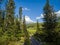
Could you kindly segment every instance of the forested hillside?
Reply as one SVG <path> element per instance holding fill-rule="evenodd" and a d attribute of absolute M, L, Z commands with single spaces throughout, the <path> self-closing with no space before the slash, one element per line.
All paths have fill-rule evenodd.
<path fill-rule="evenodd" d="M 52 2 L 50 1 L 52 0 L 42 0 L 44 1 L 40 0 L 28 0 L 30 1 L 26 0 L 0 0 L 0 45 L 60 45 L 60 11 L 58 12 L 55 11 L 55 9 L 57 7 L 57 11 L 58 8 L 60 8 L 58 5 L 58 7 L 57 6 L 55 7 L 52 7 L 54 6 L 55 6 L 55 3 L 52 4 L 54 5 L 53 6 L 51 4 L 53 2 L 55 1 L 55 0 L 53 1 Z M 31 8 L 32 9 L 25 8 L 23 7 L 27 6 Z M 38 13 L 40 16 L 41 17 L 36 17 L 38 16 Z M 27 14 L 31 17 L 29 17 L 25 14 Z M 57 2 L 58 1 L 59 3 L 59 0 L 56 0 Z M 40 6 L 41 8 L 39 8 Z M 41 16 L 40 14 L 41 12 Z M 40 9 L 41 9 L 43 10 L 41 10 Z M 39 11 L 40 10 L 40 11 L 39 13 Z"/>

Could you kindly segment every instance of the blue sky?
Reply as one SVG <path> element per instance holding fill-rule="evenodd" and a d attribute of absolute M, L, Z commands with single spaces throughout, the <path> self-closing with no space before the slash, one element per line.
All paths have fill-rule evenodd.
<path fill-rule="evenodd" d="M 29 16 L 32 20 L 36 21 L 36 17 L 40 16 L 43 12 L 43 8 L 46 2 L 46 0 L 14 0 L 16 5 L 16 14 L 20 13 L 19 12 L 19 7 L 23 6 L 21 7 L 29 9 L 27 10 L 23 10 L 23 15 L 25 15 Z M 60 9 L 60 5 L 59 7 L 60 3 L 60 0 L 50 0 L 50 4 L 53 6 L 55 11 L 59 11 Z M 41 19 L 40 20 L 41 22 Z"/>
<path fill-rule="evenodd" d="M 43 17 L 41 16 L 43 12 L 43 8 L 46 2 L 46 0 L 14 0 L 15 2 L 16 9 L 15 10 L 16 15 L 19 15 L 19 7 L 23 7 L 23 15 L 27 16 L 28 17 L 33 21 L 36 21 L 37 16 L 38 17 Z M 58 12 L 60 9 L 60 0 L 50 0 L 50 5 L 52 5 L 53 6 L 55 11 Z M 40 22 L 43 22 L 41 21 L 43 20 L 39 19 Z"/>

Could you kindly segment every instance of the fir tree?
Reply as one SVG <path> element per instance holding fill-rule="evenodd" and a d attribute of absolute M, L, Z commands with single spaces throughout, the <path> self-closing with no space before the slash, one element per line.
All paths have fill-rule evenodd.
<path fill-rule="evenodd" d="M 25 16 L 24 15 L 23 22 L 23 29 L 25 37 L 25 40 L 24 45 L 30 45 L 29 35 L 27 29 L 25 20 Z"/>
<path fill-rule="evenodd" d="M 39 24 L 37 19 L 37 32 L 36 32 L 37 34 L 40 30 Z"/>
<path fill-rule="evenodd" d="M 0 32 L 1 36 L 4 32 L 3 32 L 4 20 L 5 12 L 2 7 L 3 0 L 0 0 L 0 31 L 3 31 L 1 32 Z"/>
<path fill-rule="evenodd" d="M 14 26 L 14 16 L 15 12 L 14 14 L 15 7 L 15 3 L 14 0 L 8 0 L 7 6 L 6 9 L 6 18 L 5 31 L 6 33 L 9 38 L 9 40 L 13 40 L 14 38 L 14 29 L 15 31 Z"/>
<path fill-rule="evenodd" d="M 22 29 L 22 7 L 20 7 L 19 10 L 19 14 L 20 26 L 21 31 Z"/>
<path fill-rule="evenodd" d="M 50 0 L 47 0 L 46 4 L 43 10 L 44 10 L 44 20 L 43 18 L 44 22 L 44 25 L 42 25 L 46 28 L 44 29 L 48 31 L 54 30 L 56 26 L 56 21 L 57 23 L 56 18 L 57 20 L 56 15 L 54 12 L 53 8 L 50 6 L 49 1 Z"/>
<path fill-rule="evenodd" d="M 57 24 L 57 18 L 55 13 L 54 12 L 53 8 L 50 6 L 49 1 L 50 0 L 47 0 L 46 5 L 45 5 L 43 10 L 44 14 L 44 19 L 43 17 L 44 25 L 43 23 L 44 30 L 43 28 L 44 32 L 45 30 L 46 36 L 44 40 L 46 42 L 53 42 L 51 43 L 56 42 L 55 38 L 56 40 L 55 36 L 56 38 L 56 32 L 55 31 Z"/>
<path fill-rule="evenodd" d="M 40 40 L 40 30 L 41 32 L 40 28 L 38 20 L 37 19 L 36 26 L 36 33 L 34 35 L 35 38 L 40 41 L 39 38 Z"/>
<path fill-rule="evenodd" d="M 19 16 L 21 22 L 22 20 L 22 7 L 20 7 L 19 10 Z"/>
<path fill-rule="evenodd" d="M 13 0 L 8 0 L 7 9 L 7 10 L 6 14 L 7 12 L 6 17 L 7 19 L 9 24 L 14 24 L 14 16 L 15 12 L 14 14 L 15 8 L 15 4 Z"/>
<path fill-rule="evenodd" d="M 2 5 L 2 4 L 4 0 L 0 0 L 0 45 L 7 45 L 6 42 L 7 42 L 6 37 L 4 34 L 5 33 L 4 30 L 4 24 L 5 14 L 5 10 L 3 10 Z"/>
<path fill-rule="evenodd" d="M 3 14 L 2 5 L 3 1 L 2 3 L 3 0 L 0 0 L 0 27 L 2 27 L 3 18 Z"/>
<path fill-rule="evenodd" d="M 20 23 L 18 15 L 17 16 L 16 23 L 15 28 L 16 26 L 15 32 L 15 36 L 18 42 L 20 40 L 21 34 Z"/>

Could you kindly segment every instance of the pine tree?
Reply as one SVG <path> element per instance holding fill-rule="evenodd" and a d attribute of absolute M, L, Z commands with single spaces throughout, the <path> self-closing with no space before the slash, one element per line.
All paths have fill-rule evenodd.
<path fill-rule="evenodd" d="M 37 19 L 36 26 L 36 33 L 34 35 L 35 38 L 40 41 L 40 30 L 41 32 L 40 28 L 38 20 Z"/>
<path fill-rule="evenodd" d="M 2 10 L 0 10 L 0 27 L 2 27 Z"/>
<path fill-rule="evenodd" d="M 20 7 L 19 10 L 19 14 L 20 26 L 21 31 L 22 29 L 22 7 Z"/>
<path fill-rule="evenodd" d="M 2 1 L 0 1 L 0 36 L 1 34 L 0 38 L 2 35 L 2 8 L 1 10 Z"/>
<path fill-rule="evenodd" d="M 46 4 L 45 5 L 43 10 L 44 12 L 44 19 L 43 17 L 44 25 L 43 23 L 44 30 L 43 28 L 44 32 L 45 30 L 46 36 L 44 40 L 46 42 L 55 42 L 56 37 L 55 39 L 56 35 L 55 31 L 57 24 L 57 18 L 55 13 L 54 12 L 53 8 L 50 6 L 49 1 L 50 0 L 47 0 Z"/>
<path fill-rule="evenodd" d="M 0 27 L 2 27 L 2 17 L 3 13 L 2 6 L 2 0 L 0 0 Z"/>
<path fill-rule="evenodd" d="M 24 15 L 23 22 L 23 29 L 25 36 L 25 40 L 24 45 L 30 45 L 29 35 L 27 29 L 25 20 L 25 16 Z"/>
<path fill-rule="evenodd" d="M 39 24 L 37 19 L 37 32 L 35 33 L 39 33 L 40 29 Z"/>
<path fill-rule="evenodd" d="M 40 33 L 40 29 L 38 20 L 37 19 L 36 30 L 35 36 L 38 37 L 39 33 Z"/>
<path fill-rule="evenodd" d="M 19 16 L 21 22 L 22 20 L 22 7 L 20 7 L 19 10 Z"/>
<path fill-rule="evenodd" d="M 14 29 L 15 31 L 14 26 L 14 16 L 15 4 L 14 0 L 8 0 L 7 6 L 6 9 L 6 22 L 5 27 L 5 31 L 10 39 L 8 40 L 13 40 L 14 38 L 13 39 L 14 35 Z"/>
<path fill-rule="evenodd" d="M 20 40 L 21 34 L 20 23 L 18 15 L 17 16 L 16 23 L 15 28 L 16 26 L 15 32 L 15 36 L 18 42 Z"/>
<path fill-rule="evenodd" d="M 2 5 L 2 4 L 4 1 L 5 0 L 0 0 L 0 45 L 6 45 L 7 39 L 6 41 L 6 36 L 3 34 L 5 33 L 4 30 L 4 24 L 5 14 L 5 10 L 3 10 Z"/>
<path fill-rule="evenodd" d="M 56 23 L 56 18 L 57 20 L 56 15 L 57 14 L 54 14 L 53 8 L 50 6 L 49 1 L 50 0 L 47 0 L 47 2 L 43 10 L 44 10 L 44 20 L 43 18 L 44 22 L 44 26 L 47 31 L 49 31 L 53 30 L 56 26 L 57 25 L 53 23 Z"/>
<path fill-rule="evenodd" d="M 2 6 L 3 0 L 0 0 L 0 32 L 1 30 L 0 34 L 1 36 L 4 32 L 3 31 L 4 21 L 4 17 L 5 13 L 3 9 L 2 10 Z"/>
<path fill-rule="evenodd" d="M 9 24 L 14 24 L 14 16 L 15 4 L 13 0 L 8 0 L 7 9 L 7 13 L 6 17 L 8 21 Z"/>

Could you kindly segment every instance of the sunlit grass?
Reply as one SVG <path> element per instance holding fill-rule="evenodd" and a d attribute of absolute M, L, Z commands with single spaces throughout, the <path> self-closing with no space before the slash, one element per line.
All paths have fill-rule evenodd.
<path fill-rule="evenodd" d="M 25 44 L 24 43 L 24 37 L 21 37 L 20 44 L 21 45 Z"/>
<path fill-rule="evenodd" d="M 28 29 L 28 32 L 30 36 L 34 35 L 36 31 L 37 30 L 32 30 Z"/>

